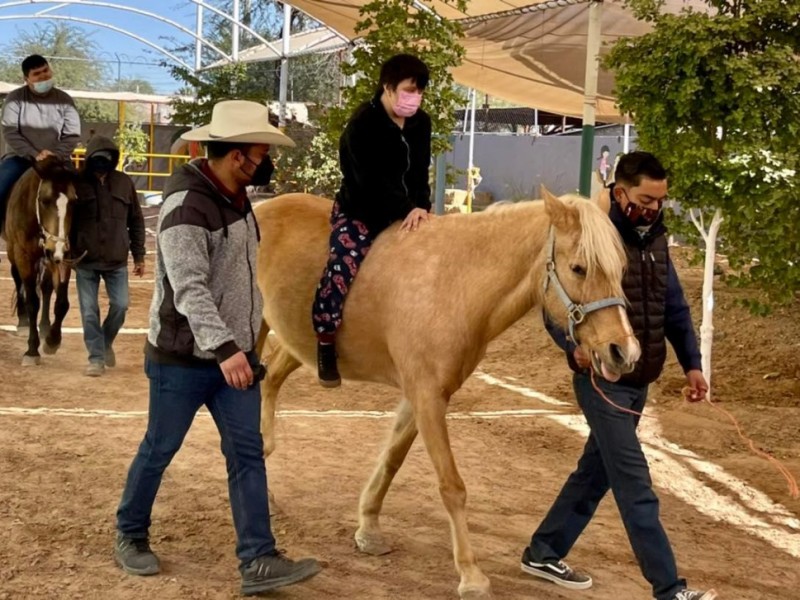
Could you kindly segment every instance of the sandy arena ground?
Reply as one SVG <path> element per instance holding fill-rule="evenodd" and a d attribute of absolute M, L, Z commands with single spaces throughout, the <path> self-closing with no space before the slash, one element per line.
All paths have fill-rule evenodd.
<path fill-rule="evenodd" d="M 208 414 L 201 413 L 165 478 L 155 509 L 151 541 L 163 560 L 162 574 L 149 578 L 126 577 L 111 561 L 114 515 L 126 472 L 146 425 L 147 383 L 142 371 L 143 336 L 152 283 L 131 280 L 131 312 L 116 347 L 119 366 L 97 380 L 83 376 L 86 357 L 80 334 L 67 333 L 58 355 L 44 357 L 40 367 L 19 368 L 26 341 L 7 330 L 0 331 L 0 599 L 225 599 L 238 597 L 239 581 L 223 460 L 216 431 Z M 570 563 L 591 572 L 596 582 L 590 591 L 568 593 L 519 573 L 519 555 L 580 454 L 585 432 L 562 356 L 546 337 L 537 314 L 530 314 L 493 343 L 479 370 L 452 399 L 450 429 L 457 460 L 469 492 L 468 507 L 474 548 L 498 599 L 644 600 L 651 596 L 634 560 L 612 498 L 607 499 L 570 556 Z M 282 392 L 277 451 L 268 461 L 269 484 L 276 497 L 274 527 L 280 545 L 293 556 L 315 555 L 325 563 L 324 572 L 310 582 L 271 595 L 280 599 L 425 600 L 457 598 L 448 524 L 431 467 L 421 443 L 417 441 L 386 500 L 383 523 L 396 551 L 383 557 L 363 557 L 354 548 L 357 500 L 390 425 L 390 416 L 362 411 L 392 411 L 398 396 L 393 389 L 347 382 L 335 392 L 319 388 L 310 370 L 292 375 Z M 723 600 L 796 600 L 800 595 L 800 502 L 789 497 L 784 480 L 766 463 L 750 454 L 729 424 L 707 405 L 688 405 L 679 399 L 683 379 L 672 356 L 661 380 L 652 387 L 650 409 L 657 418 L 644 421 L 642 434 L 661 501 L 664 523 L 673 543 L 682 574 L 698 587 L 715 587 Z M 743 292 L 722 289 L 717 296 L 714 386 L 718 402 L 736 415 L 750 435 L 800 476 L 800 306 L 782 310 L 767 319 L 752 317 L 734 303 Z M 0 326 L 15 325 L 10 308 L 11 286 L 5 254 L 0 254 Z M 700 272 L 681 263 L 681 271 L 695 315 L 699 316 Z M 74 287 L 66 326 L 80 326 Z"/>

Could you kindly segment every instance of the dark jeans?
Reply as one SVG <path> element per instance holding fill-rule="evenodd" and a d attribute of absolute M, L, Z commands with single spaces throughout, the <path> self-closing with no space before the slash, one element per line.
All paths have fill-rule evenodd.
<path fill-rule="evenodd" d="M 329 259 L 317 288 L 312 310 L 312 320 L 316 334 L 331 335 L 335 334 L 341 324 L 343 307 L 346 296 L 361 264 L 369 251 L 373 240 L 366 226 L 361 221 L 351 219 L 339 211 L 338 203 L 335 203 L 332 209 Z"/>
<path fill-rule="evenodd" d="M 687 587 L 685 580 L 679 579 L 672 549 L 659 518 L 659 502 L 653 490 L 648 465 L 636 433 L 639 418 L 620 411 L 603 400 L 595 391 L 587 374 L 575 374 L 573 380 L 576 397 L 589 425 L 591 432 L 575 471 L 570 475 L 549 512 L 531 539 L 530 554 L 535 562 L 557 561 L 566 556 L 594 514 L 599 503 L 609 488 L 613 493 L 632 547 L 644 576 L 652 584 L 654 597 L 660 600 L 671 600 L 677 592 Z M 633 387 L 615 384 L 596 378 L 598 385 L 608 397 L 620 406 L 642 412 L 647 396 L 647 387 Z"/>
<path fill-rule="evenodd" d="M 257 557 L 275 553 L 275 540 L 272 534 L 268 504 L 266 472 L 260 428 L 261 396 L 258 384 L 241 392 L 228 386 L 219 367 L 215 365 L 192 367 L 161 364 L 145 359 L 145 371 L 150 381 L 150 398 L 147 430 L 128 473 L 126 485 L 117 513 L 117 528 L 120 533 L 135 538 L 148 537 L 152 508 L 165 470 L 180 447 L 200 407 L 205 405 L 213 418 L 221 437 L 221 448 L 226 460 L 230 503 L 237 537 L 236 554 L 244 565 Z"/>
<path fill-rule="evenodd" d="M 8 198 L 14 185 L 32 164 L 30 160 L 15 156 L 11 156 L 0 161 L 0 229 L 4 222 Z"/>
<path fill-rule="evenodd" d="M 76 268 L 76 282 L 85 343 L 89 356 L 89 362 L 103 362 L 106 350 L 110 348 L 124 323 L 129 301 L 128 270 L 126 266 L 115 270 L 105 271 Z M 106 290 L 109 300 L 109 309 L 108 314 L 101 324 L 98 296 L 100 279 L 105 281 Z"/>

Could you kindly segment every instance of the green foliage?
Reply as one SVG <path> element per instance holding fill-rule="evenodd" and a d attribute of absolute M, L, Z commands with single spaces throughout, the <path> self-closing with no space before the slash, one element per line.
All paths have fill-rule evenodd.
<path fill-rule="evenodd" d="M 415 54 L 425 61 L 430 70 L 430 82 L 425 94 L 424 109 L 431 115 L 433 134 L 438 134 L 433 141 L 434 155 L 450 148 L 449 135 L 456 123 L 455 110 L 465 101 L 455 88 L 450 70 L 461 63 L 465 52 L 459 41 L 463 36 L 462 28 L 457 22 L 441 19 L 433 12 L 416 9 L 414 0 L 373 0 L 360 8 L 361 19 L 356 25 L 356 32 L 363 35 L 363 42 L 354 49 L 352 62 L 343 64 L 342 70 L 346 76 L 357 76 L 355 85 L 343 90 L 343 106 L 330 110 L 324 125 L 326 133 L 331 139 L 338 139 L 350 115 L 362 103 L 372 98 L 375 93 L 381 65 L 393 55 L 404 52 Z M 442 0 L 464 11 L 468 3 L 464 0 Z"/>
<path fill-rule="evenodd" d="M 333 199 L 340 186 L 341 176 L 338 160 L 338 152 L 336 146 L 332 144 L 329 137 L 318 131 L 306 128 L 301 132 L 296 133 L 289 128 L 286 133 L 297 142 L 298 146 L 293 149 L 282 148 L 276 160 L 276 172 L 275 189 L 276 193 L 302 192 L 311 193 Z"/>
<path fill-rule="evenodd" d="M 184 90 L 189 94 L 193 93 L 195 99 L 189 101 L 175 98 L 171 104 L 174 110 L 172 120 L 173 124 L 190 125 L 198 125 L 210 122 L 214 104 L 220 101 L 233 99 L 258 101 L 263 103 L 265 99 L 263 92 L 257 95 L 238 92 L 247 76 L 246 68 L 243 64 L 239 63 L 206 70 L 196 74 L 181 66 L 168 66 L 173 77 L 186 83 L 193 90 Z"/>
<path fill-rule="evenodd" d="M 796 148 L 800 129 L 800 33 L 800 0 L 708 0 L 709 12 L 684 11 L 679 14 L 661 14 L 662 0 L 625 0 L 628 7 L 655 26 L 650 34 L 616 43 L 605 61 L 616 73 L 616 91 L 622 110 L 633 115 L 637 128 L 639 147 L 657 154 L 670 172 L 671 194 L 679 200 L 683 209 L 698 208 L 708 224 L 715 208 L 721 208 L 725 219 L 721 231 L 720 249 L 739 272 L 738 281 L 758 284 L 773 301 L 789 301 L 800 288 L 800 161 Z M 674 219 L 671 226 L 687 236 L 697 235 L 684 219 Z"/>
<path fill-rule="evenodd" d="M 114 141 L 120 149 L 123 159 L 123 170 L 132 167 L 138 166 L 145 163 L 148 159 L 144 156 L 149 150 L 149 144 L 150 140 L 149 135 L 145 132 L 139 123 L 128 122 L 118 129 L 114 137 Z"/>

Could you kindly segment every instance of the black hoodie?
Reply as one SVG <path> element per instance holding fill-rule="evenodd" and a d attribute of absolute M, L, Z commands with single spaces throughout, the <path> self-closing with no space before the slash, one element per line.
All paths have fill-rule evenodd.
<path fill-rule="evenodd" d="M 111 171 L 101 180 L 89 169 L 84 167 L 79 181 L 70 234 L 72 248 L 71 255 L 78 257 L 86 251 L 86 255 L 80 263 L 79 268 L 107 271 L 126 267 L 129 251 L 137 263 L 145 261 L 145 230 L 143 217 L 134 183 L 128 175 L 115 169 Z M 93 136 L 88 145 L 86 155 L 87 162 L 94 153 L 104 150 L 111 152 L 115 168 L 119 159 L 119 151 L 113 141 L 103 136 Z"/>
<path fill-rule="evenodd" d="M 372 235 L 376 236 L 393 222 L 404 219 L 412 209 L 418 207 L 429 211 L 431 206 L 428 176 L 431 158 L 431 119 L 422 109 L 406 120 L 403 130 L 389 117 L 381 102 L 381 97 L 378 93 L 372 100 L 361 105 L 353 114 L 340 139 L 339 154 L 343 180 L 337 198 L 341 211 L 349 217 L 364 222 Z"/>

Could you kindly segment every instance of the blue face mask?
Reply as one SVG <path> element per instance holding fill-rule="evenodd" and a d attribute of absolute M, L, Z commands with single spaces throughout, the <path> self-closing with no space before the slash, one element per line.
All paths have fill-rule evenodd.
<path fill-rule="evenodd" d="M 54 82 L 52 78 L 45 81 L 34 82 L 33 87 L 34 91 L 38 94 L 46 94 L 54 87 Z"/>

